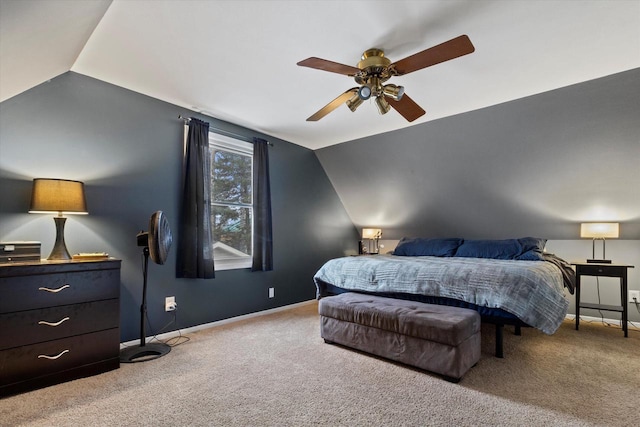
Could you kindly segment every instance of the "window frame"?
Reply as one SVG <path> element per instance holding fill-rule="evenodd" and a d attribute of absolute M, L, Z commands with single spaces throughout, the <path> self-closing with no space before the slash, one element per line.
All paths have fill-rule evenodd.
<path fill-rule="evenodd" d="M 246 257 L 230 259 L 214 259 L 215 270 L 227 270 L 251 268 L 252 264 L 254 225 L 254 199 L 253 178 L 254 174 L 253 153 L 253 144 L 209 130 L 209 147 L 211 152 L 210 159 L 213 159 L 213 153 L 215 150 L 228 152 L 249 157 L 251 164 L 251 204 L 235 203 L 228 203 L 215 201 L 213 195 L 213 188 L 211 188 L 210 197 L 210 205 L 212 210 L 216 206 L 240 207 L 250 209 L 251 215 L 251 253 Z M 213 161 L 210 165 L 211 171 L 211 179 L 215 179 L 214 172 Z M 212 235 L 212 240 L 214 244 L 219 241 Z"/>

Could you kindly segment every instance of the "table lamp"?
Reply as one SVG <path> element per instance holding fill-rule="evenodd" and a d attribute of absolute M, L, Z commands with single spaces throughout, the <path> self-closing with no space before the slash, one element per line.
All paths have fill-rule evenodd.
<path fill-rule="evenodd" d="M 611 263 L 611 260 L 606 260 L 605 247 L 605 238 L 619 238 L 619 223 L 582 223 L 580 236 L 583 238 L 592 238 L 592 259 L 587 259 L 587 263 Z M 595 240 L 602 240 L 602 259 L 595 259 Z"/>
<path fill-rule="evenodd" d="M 84 186 L 83 182 L 69 180 L 36 178 L 33 183 L 31 202 L 29 213 L 54 213 L 58 215 L 54 219 L 56 227 L 56 240 L 52 251 L 47 260 L 69 260 L 71 257 L 66 247 L 64 237 L 64 227 L 66 220 L 65 214 L 88 214 L 86 204 L 84 190 Z"/>
<path fill-rule="evenodd" d="M 369 254 L 378 254 L 379 248 L 378 242 L 382 235 L 382 229 L 367 228 L 363 228 L 362 232 L 362 236 L 363 240 L 365 239 L 369 239 Z M 373 251 L 372 250 L 370 244 L 373 239 L 374 244 Z"/>

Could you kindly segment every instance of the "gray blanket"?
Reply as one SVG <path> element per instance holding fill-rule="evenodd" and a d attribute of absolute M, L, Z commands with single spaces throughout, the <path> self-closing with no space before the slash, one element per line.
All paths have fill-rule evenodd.
<path fill-rule="evenodd" d="M 516 316 L 521 320 L 547 334 L 553 334 L 562 322 L 568 310 L 569 303 L 564 297 L 562 271 L 552 263 L 541 261 L 522 261 L 448 257 L 404 257 L 389 255 L 370 256 L 346 257 L 331 260 L 324 264 L 314 277 L 314 282 L 322 281 L 347 290 L 382 293 L 404 293 L 452 298 L 485 307 L 499 308 Z"/>

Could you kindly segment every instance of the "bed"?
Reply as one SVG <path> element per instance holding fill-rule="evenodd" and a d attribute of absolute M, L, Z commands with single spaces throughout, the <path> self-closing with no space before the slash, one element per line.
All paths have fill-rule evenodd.
<path fill-rule="evenodd" d="M 546 239 L 529 238 L 498 240 L 431 239 L 413 239 L 403 238 L 391 255 L 354 256 L 332 259 L 325 263 L 314 276 L 318 298 L 345 292 L 359 292 L 404 299 L 469 308 L 478 311 L 484 322 L 496 324 L 496 356 L 503 357 L 502 335 L 503 325 L 514 325 L 518 335 L 522 326 L 536 328 L 547 334 L 553 334 L 565 318 L 569 303 L 565 297 L 565 288 L 572 294 L 575 284 L 575 274 L 568 263 L 555 255 L 543 252 Z"/>

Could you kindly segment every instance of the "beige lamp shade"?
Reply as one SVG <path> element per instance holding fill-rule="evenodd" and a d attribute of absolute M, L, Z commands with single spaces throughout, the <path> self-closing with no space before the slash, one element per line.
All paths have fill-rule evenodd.
<path fill-rule="evenodd" d="M 593 238 L 597 239 L 610 238 L 619 238 L 619 223 L 581 223 L 581 229 L 580 236 L 583 238 Z"/>
<path fill-rule="evenodd" d="M 66 180 L 60 179 L 49 179 L 37 178 L 33 180 L 33 185 L 31 203 L 29 213 L 47 213 L 70 214 L 87 214 L 86 202 L 83 183 L 79 181 Z"/>
<path fill-rule="evenodd" d="M 378 239 L 381 237 L 382 233 L 381 229 L 373 228 L 363 228 L 362 233 L 362 238 L 365 239 Z"/>

